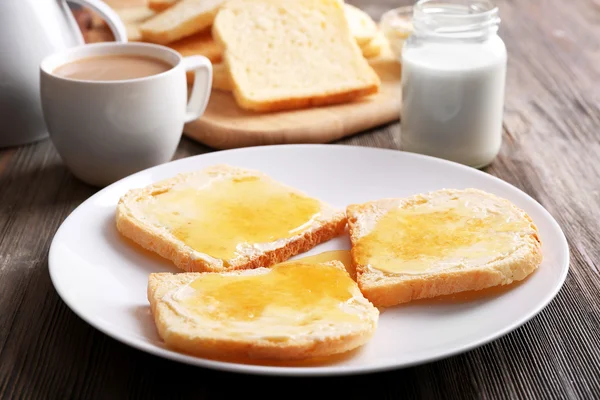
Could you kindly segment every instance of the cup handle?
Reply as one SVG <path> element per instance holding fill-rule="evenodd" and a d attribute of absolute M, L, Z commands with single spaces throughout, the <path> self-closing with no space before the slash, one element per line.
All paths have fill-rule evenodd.
<path fill-rule="evenodd" d="M 191 56 L 183 58 L 183 65 L 186 72 L 194 71 L 194 80 L 189 101 L 186 110 L 186 123 L 194 120 L 203 115 L 208 103 L 212 86 L 212 65 L 209 59 L 203 56 Z"/>
<path fill-rule="evenodd" d="M 112 32 L 116 42 L 127 42 L 127 31 L 119 15 L 107 5 L 107 4 L 100 0 L 63 0 L 64 3 L 69 2 L 75 3 L 81 6 L 87 7 L 98 13 L 106 22 Z"/>

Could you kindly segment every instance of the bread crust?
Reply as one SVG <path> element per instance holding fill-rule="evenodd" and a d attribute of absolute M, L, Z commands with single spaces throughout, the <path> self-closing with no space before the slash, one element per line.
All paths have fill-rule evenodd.
<path fill-rule="evenodd" d="M 233 90 L 233 85 L 230 78 L 229 73 L 224 63 L 220 62 L 213 65 L 213 77 L 212 88 L 230 92 Z"/>
<path fill-rule="evenodd" d="M 389 307 L 419 299 L 430 298 L 467 291 L 474 291 L 507 284 L 524 279 L 537 269 L 543 258 L 538 230 L 529 215 L 506 200 L 476 189 L 466 189 L 466 191 L 494 198 L 515 211 L 528 221 L 533 232 L 523 239 L 523 244 L 515 253 L 510 256 L 476 268 L 454 269 L 444 270 L 433 273 L 420 275 L 384 274 L 375 274 L 368 266 L 360 264 L 356 259 L 354 246 L 359 238 L 360 223 L 358 219 L 361 214 L 372 213 L 377 206 L 378 201 L 355 205 L 347 206 L 348 226 L 352 244 L 351 257 L 353 266 L 357 271 L 357 282 L 365 297 L 378 307 Z M 433 196 L 437 193 L 450 193 L 460 196 L 461 190 L 443 190 L 425 195 L 417 195 L 412 198 Z M 378 202 L 401 202 L 406 199 L 384 199 Z"/>
<path fill-rule="evenodd" d="M 192 3 L 198 3 L 202 5 L 201 1 L 179 0 L 172 5 L 168 6 L 165 11 L 158 14 L 146 21 L 139 27 L 144 41 L 165 45 L 210 28 L 224 0 L 205 0 L 202 9 L 189 11 L 188 6 Z M 171 22 L 176 19 L 180 20 L 176 25 Z"/>
<path fill-rule="evenodd" d="M 378 33 L 378 28 L 376 22 L 365 12 L 359 8 L 348 3 L 343 3 L 344 9 L 353 37 L 359 46 L 366 46 L 375 38 Z"/>
<path fill-rule="evenodd" d="M 210 30 L 206 30 L 184 38 L 172 43 L 168 44 L 169 47 L 180 53 L 182 57 L 197 55 L 201 55 L 206 57 L 213 63 L 219 63 L 222 59 L 222 52 L 220 46 L 216 43 L 212 37 Z"/>
<path fill-rule="evenodd" d="M 379 90 L 380 85 L 375 83 L 366 87 L 337 93 L 331 92 L 309 97 L 304 97 L 281 99 L 274 101 L 263 102 L 255 100 L 245 96 L 238 88 L 234 86 L 233 94 L 239 106 L 245 109 L 260 112 L 271 112 L 324 106 L 345 103 L 352 101 L 358 98 L 377 93 Z"/>
<path fill-rule="evenodd" d="M 337 334 L 325 336 L 321 338 L 295 337 L 289 340 L 276 340 L 249 338 L 241 336 L 233 338 L 225 333 L 220 335 L 203 330 L 201 325 L 193 321 L 186 320 L 175 312 L 168 304 L 162 300 L 166 293 L 190 282 L 202 275 L 201 273 L 155 273 L 150 275 L 148 287 L 148 298 L 158 333 L 168 347 L 181 352 L 196 356 L 221 359 L 255 359 L 289 361 L 330 356 L 355 349 L 369 341 L 376 329 L 377 324 L 378 310 L 374 307 L 367 309 L 364 313 L 369 313 L 375 322 L 371 323 L 367 320 L 364 325 L 348 334 Z M 335 262 L 339 268 L 344 269 L 343 264 Z M 239 271 L 234 274 L 245 272 Z"/>
<path fill-rule="evenodd" d="M 340 235 L 344 232 L 346 224 L 346 217 L 343 211 L 336 212 L 327 220 L 297 236 L 293 237 L 280 247 L 273 250 L 265 251 L 254 257 L 239 258 L 229 266 L 209 262 L 205 259 L 198 257 L 199 253 L 177 240 L 157 230 L 154 226 L 135 217 L 132 212 L 130 204 L 134 204 L 137 200 L 153 194 L 167 191 L 177 183 L 181 182 L 188 178 L 191 174 L 182 174 L 172 178 L 159 182 L 142 189 L 131 190 L 120 199 L 116 212 L 116 228 L 124 236 L 132 240 L 144 248 L 172 261 L 177 267 L 187 272 L 219 272 L 231 270 L 250 269 L 270 266 L 286 260 L 298 254 L 308 251 L 317 245 Z M 256 171 L 239 169 L 225 165 L 216 165 L 196 173 L 233 174 L 242 171 L 252 174 Z"/>
<path fill-rule="evenodd" d="M 361 47 L 361 51 L 364 57 L 368 59 L 376 57 L 380 55 L 387 44 L 387 39 L 384 34 L 380 31 L 377 36 L 370 41 L 365 45 Z"/>
<path fill-rule="evenodd" d="M 152 10 L 157 12 L 161 12 L 172 6 L 177 2 L 180 0 L 148 0 L 148 8 L 152 9 Z"/>

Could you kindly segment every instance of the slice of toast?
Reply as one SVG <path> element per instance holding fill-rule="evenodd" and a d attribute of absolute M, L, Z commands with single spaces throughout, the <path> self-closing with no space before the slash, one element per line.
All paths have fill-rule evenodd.
<path fill-rule="evenodd" d="M 197 356 L 227 359 L 237 359 L 296 360 L 328 356 L 352 350 L 364 344 L 372 337 L 377 325 L 379 311 L 365 298 L 339 261 L 318 264 L 287 263 L 268 268 L 220 273 L 154 273 L 149 276 L 148 298 L 159 335 L 169 348 Z"/>
<path fill-rule="evenodd" d="M 366 45 L 378 35 L 378 28 L 376 23 L 367 13 L 353 5 L 344 2 L 344 11 L 349 24 L 352 35 L 356 41 L 361 46 Z"/>
<path fill-rule="evenodd" d="M 212 31 L 215 38 L 221 45 L 224 51 L 224 61 L 230 73 L 234 88 L 233 93 L 237 103 L 244 109 L 265 112 L 347 102 L 379 91 L 380 79 L 363 57 L 356 41 L 352 38 L 342 3 L 337 0 L 232 0 L 223 6 L 215 19 Z"/>
<path fill-rule="evenodd" d="M 542 260 L 541 243 L 537 233 L 537 228 L 528 215 L 508 201 L 491 194 L 475 189 L 460 190 L 442 190 L 406 198 L 384 199 L 346 207 L 352 247 L 351 254 L 353 264 L 357 270 L 357 280 L 363 294 L 377 306 L 386 307 L 415 300 L 508 284 L 524 279 L 538 267 Z"/>
<path fill-rule="evenodd" d="M 262 172 L 225 165 L 217 165 L 195 172 L 185 173 L 140 189 L 129 190 L 119 201 L 116 214 L 117 229 L 127 238 L 171 261 L 182 270 L 190 272 L 219 271 L 265 267 L 284 261 L 344 232 L 346 221 L 344 212 L 273 179 Z"/>
<path fill-rule="evenodd" d="M 176 4 L 146 21 L 139 27 L 145 41 L 151 42 L 164 45 L 205 30 L 211 26 L 218 11 L 225 0 L 180 0 Z"/>

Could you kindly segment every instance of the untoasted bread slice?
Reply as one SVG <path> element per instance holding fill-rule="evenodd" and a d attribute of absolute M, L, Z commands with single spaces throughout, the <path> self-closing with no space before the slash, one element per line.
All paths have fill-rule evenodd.
<path fill-rule="evenodd" d="M 233 0 L 225 4 L 218 13 L 213 26 L 213 35 L 223 48 L 225 63 L 229 71 L 234 88 L 233 95 L 241 108 L 257 111 L 273 111 L 346 102 L 379 91 L 380 79 L 362 56 L 360 49 L 351 35 L 341 2 L 337 0 Z"/>
<path fill-rule="evenodd" d="M 228 70 L 223 63 L 213 64 L 213 79 L 212 88 L 221 90 L 226 91 L 233 91 L 233 84 L 230 77 Z"/>
<path fill-rule="evenodd" d="M 148 7 L 153 10 L 157 12 L 161 12 L 172 6 L 180 0 L 148 0 Z"/>
<path fill-rule="evenodd" d="M 145 41 L 161 44 L 168 44 L 183 38 L 205 30 L 211 26 L 216 15 L 219 9 L 225 0 L 180 0 L 176 4 L 143 23 L 140 27 L 144 40 Z"/>
<path fill-rule="evenodd" d="M 391 306 L 417 299 L 428 298 L 508 284 L 523 279 L 537 269 L 542 260 L 541 244 L 536 227 L 528 215 L 508 201 L 491 194 L 475 189 L 460 190 L 443 190 L 401 199 L 384 199 L 347 207 L 347 214 L 352 246 L 352 261 L 357 270 L 357 280 L 363 294 L 377 306 Z"/>
<path fill-rule="evenodd" d="M 349 24 L 352 35 L 356 41 L 361 47 L 367 44 L 377 36 L 378 32 L 378 28 L 375 22 L 367 13 L 353 5 L 344 2 L 344 11 Z"/>
<path fill-rule="evenodd" d="M 129 7 L 115 8 L 115 11 L 121 19 L 123 23 L 140 23 L 145 21 L 156 15 L 156 12 L 146 6 L 135 6 Z"/>
<path fill-rule="evenodd" d="M 205 31 L 185 38 L 169 44 L 168 47 L 169 47 L 177 51 L 184 57 L 196 55 L 201 55 L 206 57 L 213 63 L 219 63 L 222 58 L 222 51 L 219 45 L 213 39 L 210 31 Z"/>
<path fill-rule="evenodd" d="M 168 44 L 167 46 L 179 52 L 184 57 L 196 55 L 201 55 L 206 57 L 213 63 L 220 63 L 222 60 L 222 52 L 220 47 L 213 39 L 210 31 L 204 31 Z M 193 83 L 195 74 L 193 70 L 186 73 L 187 83 L 192 84 Z"/>
<path fill-rule="evenodd" d="M 224 165 L 216 165 L 197 172 L 185 173 L 140 189 L 132 189 L 122 197 L 117 207 L 116 222 L 118 230 L 124 235 L 145 248 L 170 260 L 180 269 L 190 272 L 219 271 L 265 267 L 284 261 L 344 232 L 346 220 L 345 213 L 317 199 L 311 198 L 298 190 L 278 182 L 261 172 Z"/>
<path fill-rule="evenodd" d="M 127 23 L 125 25 L 127 37 L 128 42 L 137 42 L 142 41 L 142 35 L 139 29 L 139 24 L 133 23 Z"/>
<path fill-rule="evenodd" d="M 400 65 L 401 65 L 400 60 L 393 51 L 390 43 L 386 37 L 385 43 L 382 48 L 379 54 L 375 56 L 367 58 L 367 60 L 369 63 L 379 75 L 383 83 L 386 81 L 386 77 L 382 75 L 381 70 L 383 67 L 387 70 L 394 68 L 398 69 L 397 73 L 393 73 L 393 79 L 397 80 L 401 73 L 399 69 Z"/>
<path fill-rule="evenodd" d="M 389 45 L 385 36 L 381 30 L 373 39 L 366 44 L 361 47 L 361 51 L 364 57 L 369 59 L 377 57 L 383 52 L 385 48 Z"/>
<path fill-rule="evenodd" d="M 228 69 L 224 63 L 220 62 L 220 63 L 213 64 L 213 81 L 212 88 L 229 92 L 233 91 L 234 87 Z M 378 55 L 367 59 L 368 62 L 379 75 L 379 69 L 383 66 L 389 66 L 387 65 L 397 66 L 400 62 L 386 45 Z M 396 79 L 397 73 L 394 73 L 394 79 Z M 380 79 L 385 80 L 380 74 Z"/>
<path fill-rule="evenodd" d="M 149 276 L 148 297 L 159 335 L 170 348 L 193 355 L 217 358 L 286 360 L 296 360 L 334 355 L 354 349 L 366 343 L 371 337 L 376 329 L 379 312 L 361 293 L 340 262 L 334 261 L 320 264 L 285 263 L 268 268 L 220 273 L 154 273 Z"/>
<path fill-rule="evenodd" d="M 119 7 L 114 10 L 118 15 L 125 26 L 128 40 L 133 42 L 142 41 L 142 35 L 139 28 L 142 23 L 154 16 L 156 12 L 146 6 L 133 6 L 129 7 Z"/>

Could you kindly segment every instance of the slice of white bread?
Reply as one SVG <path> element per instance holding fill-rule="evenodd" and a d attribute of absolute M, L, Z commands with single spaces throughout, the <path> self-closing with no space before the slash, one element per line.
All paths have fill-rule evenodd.
<path fill-rule="evenodd" d="M 157 14 L 155 11 L 144 5 L 139 6 L 115 7 L 113 10 L 125 25 L 138 25 Z M 95 13 L 91 11 L 92 19 L 92 28 L 98 28 L 107 27 L 106 21 Z"/>
<path fill-rule="evenodd" d="M 124 23 L 140 23 L 145 21 L 156 15 L 156 12 L 146 6 L 133 6 L 131 7 L 115 8 L 114 12 L 115 11 L 120 18 Z"/>
<path fill-rule="evenodd" d="M 118 231 L 127 238 L 171 261 L 182 270 L 190 272 L 219 271 L 265 267 L 284 261 L 344 232 L 346 221 L 344 212 L 273 179 L 262 172 L 225 165 L 215 165 L 199 171 L 181 174 L 145 187 L 128 191 L 119 201 L 116 213 L 116 223 Z"/>
<path fill-rule="evenodd" d="M 238 104 L 241 108 L 258 111 L 273 111 L 346 102 L 379 91 L 380 79 L 363 57 L 359 48 L 352 36 L 344 12 L 343 3 L 337 0 L 231 0 L 221 8 L 216 18 L 212 29 L 214 38 L 220 43 L 224 51 L 224 61 L 230 73 L 234 89 L 233 93 Z"/>
<path fill-rule="evenodd" d="M 148 0 L 147 3 L 149 8 L 157 12 L 161 12 L 172 6 L 180 0 Z"/>
<path fill-rule="evenodd" d="M 205 32 L 198 33 L 169 44 L 167 46 L 177 51 L 184 57 L 196 55 L 201 55 L 206 57 L 213 63 L 219 63 L 222 59 L 222 52 L 220 47 L 213 39 L 210 31 L 203 31 Z"/>
<path fill-rule="evenodd" d="M 334 355 L 354 349 L 364 344 L 372 337 L 377 325 L 379 312 L 361 293 L 340 262 L 334 261 L 320 264 L 285 263 L 268 268 L 220 273 L 154 273 L 149 276 L 148 296 L 158 333 L 167 346 L 175 350 L 198 356 L 217 358 L 287 360 L 297 360 Z"/>
<path fill-rule="evenodd" d="M 139 29 L 139 24 L 133 23 L 128 23 L 124 24 L 126 29 L 127 39 L 130 42 L 138 42 L 143 40 L 142 34 L 141 33 Z"/>
<path fill-rule="evenodd" d="M 353 5 L 344 2 L 344 11 L 349 24 L 352 35 L 360 46 L 366 45 L 378 35 L 378 28 L 376 23 L 367 13 Z"/>
<path fill-rule="evenodd" d="M 128 40 L 133 42 L 142 41 L 143 39 L 141 32 L 139 28 L 143 22 L 154 16 L 156 12 L 145 5 L 140 6 L 115 7 L 114 10 L 125 26 Z M 92 12 L 92 26 L 98 28 L 106 28 L 107 26 L 106 21 Z"/>
<path fill-rule="evenodd" d="M 385 36 L 381 30 L 373 39 L 366 44 L 361 47 L 361 51 L 364 57 L 368 59 L 376 57 L 380 55 L 384 50 L 389 45 Z"/>
<path fill-rule="evenodd" d="M 139 27 L 145 41 L 161 44 L 167 44 L 202 31 L 207 29 L 211 26 L 218 11 L 225 0 L 180 0 L 176 4 L 146 21 Z"/>
<path fill-rule="evenodd" d="M 226 91 L 233 91 L 233 85 L 230 77 L 229 72 L 224 64 L 225 63 L 217 63 L 213 65 L 213 79 L 212 88 L 221 90 Z"/>
<path fill-rule="evenodd" d="M 459 190 L 442 190 L 405 198 L 379 200 L 346 207 L 352 246 L 351 254 L 353 264 L 357 271 L 357 280 L 362 292 L 374 305 L 384 307 L 424 298 L 428 298 L 508 284 L 524 279 L 538 267 L 542 260 L 541 244 L 536 226 L 528 215 L 508 201 L 489 193 L 474 189 Z"/>
<path fill-rule="evenodd" d="M 222 60 L 222 51 L 219 45 L 213 39 L 210 30 L 208 30 L 184 38 L 169 44 L 167 46 L 179 52 L 184 57 L 196 55 L 201 55 L 206 57 L 213 63 L 220 63 Z M 194 81 L 195 71 L 189 71 L 186 74 L 187 82 L 191 85 Z M 214 79 L 214 71 L 213 73 L 213 81 Z"/>
<path fill-rule="evenodd" d="M 213 64 L 213 81 L 212 88 L 230 92 L 233 91 L 234 87 L 228 70 L 225 64 L 221 62 Z M 379 73 L 378 69 L 387 64 L 399 64 L 399 61 L 391 51 L 388 46 L 383 46 L 379 54 L 373 57 L 367 59 L 368 63 L 373 67 L 375 71 Z M 383 81 L 384 79 L 380 76 Z"/>

